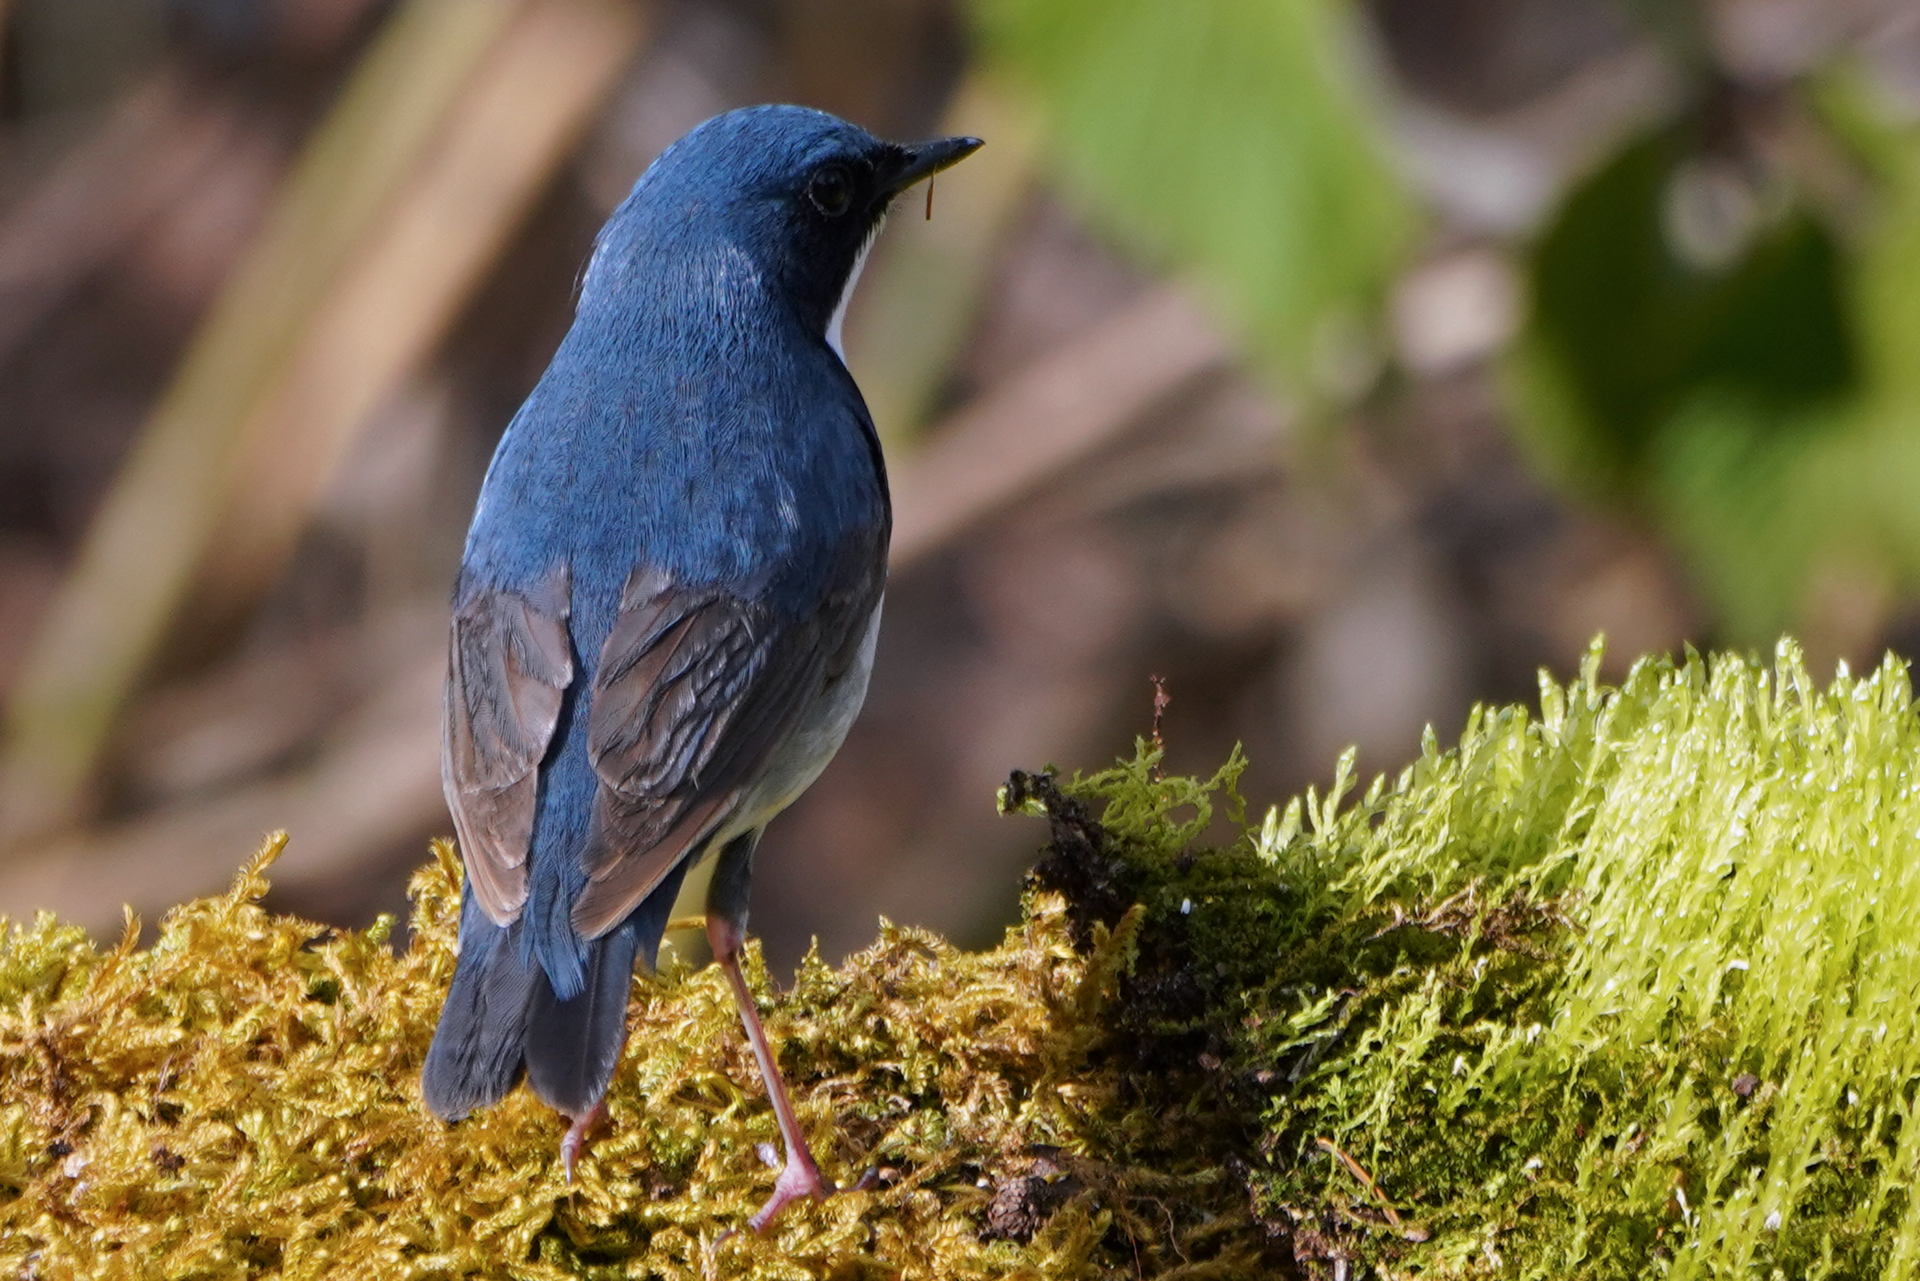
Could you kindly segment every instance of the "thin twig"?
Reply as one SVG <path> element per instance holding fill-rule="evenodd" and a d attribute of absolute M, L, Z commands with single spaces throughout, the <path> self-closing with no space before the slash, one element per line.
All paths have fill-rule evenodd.
<path fill-rule="evenodd" d="M 1162 733 L 1163 716 L 1171 702 L 1165 677 L 1153 674 L 1149 677 L 1154 689 L 1150 738 L 1156 757 L 1164 757 L 1165 745 Z M 1155 764 L 1152 775 L 1157 781 L 1161 776 L 1161 765 Z"/>
<path fill-rule="evenodd" d="M 1376 1182 L 1358 1162 L 1328 1138 L 1318 1137 L 1315 1141 L 1317 1145 L 1339 1160 L 1363 1185 L 1381 1207 L 1390 1225 L 1397 1231 L 1404 1231 L 1402 1221 L 1394 1208 Z"/>
<path fill-rule="evenodd" d="M 1152 411 L 1201 380 L 1228 367 L 1234 352 L 1219 332 L 1177 286 L 1162 286 L 1045 356 L 966 407 L 930 435 L 927 444 L 904 459 L 895 472 L 892 487 L 895 516 L 890 563 L 897 574 L 948 544 L 953 538 L 1055 480 L 1138 425 Z"/>

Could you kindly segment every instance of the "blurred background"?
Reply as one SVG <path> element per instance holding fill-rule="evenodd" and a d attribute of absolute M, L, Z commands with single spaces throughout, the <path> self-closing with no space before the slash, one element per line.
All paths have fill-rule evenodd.
<path fill-rule="evenodd" d="M 404 908 L 403 882 L 442 832 L 437 740 L 448 586 L 491 447 L 561 338 L 593 232 L 660 148 L 711 113 L 764 99 L 812 103 L 897 138 L 976 132 L 989 147 L 899 208 L 857 296 L 847 346 L 888 448 L 897 508 L 894 578 L 869 706 L 836 763 L 762 846 L 753 923 L 785 966 L 817 935 L 829 960 L 870 939 L 878 913 L 984 941 L 1010 918 L 1039 829 L 993 812 L 1009 767 L 1101 767 L 1150 726 L 1154 676 L 1165 679 L 1169 769 L 1209 771 L 1240 741 L 1252 762 L 1242 789 L 1261 805 L 1324 777 L 1349 743 L 1370 775 L 1413 757 L 1425 726 L 1450 739 L 1476 699 L 1529 699 L 1540 667 L 1565 676 L 1602 631 L 1611 668 L 1683 644 L 1764 648 L 1791 630 L 1822 674 L 1920 646 L 1920 4 L 1912 0 L 49 0 L 45 0 L 0 1 L 0 914 L 52 908 L 99 931 L 224 884 L 267 829 L 290 828 L 276 905 L 345 925 Z"/>

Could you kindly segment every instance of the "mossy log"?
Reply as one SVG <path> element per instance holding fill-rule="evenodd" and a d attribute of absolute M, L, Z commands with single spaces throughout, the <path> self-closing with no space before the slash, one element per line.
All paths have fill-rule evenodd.
<path fill-rule="evenodd" d="M 1210 781 L 1160 776 L 1153 751 L 1091 778 L 1014 775 L 1001 801 L 1051 823 L 1018 926 L 983 953 L 883 922 L 877 942 L 836 969 L 811 958 L 764 1012 L 827 1172 L 859 1189 L 790 1211 L 763 1237 L 737 1231 L 772 1182 L 757 1151 L 777 1137 L 722 982 L 671 960 L 636 984 L 629 1049 L 610 1096 L 611 1124 L 568 1186 L 555 1156 L 563 1122 L 523 1093 L 452 1128 L 420 1108 L 417 1073 L 450 972 L 459 868 L 447 847 L 415 877 L 410 944 L 396 953 L 390 923 L 341 932 L 260 909 L 274 840 L 223 895 L 176 908 L 145 950 L 134 927 L 110 950 L 45 915 L 0 942 L 0 1269 L 21 1277 L 1241 1277 L 1911 1277 L 1920 1271 L 1920 1127 L 1908 1123 L 1920 1086 L 1920 726 L 1902 664 L 1818 689 L 1786 645 L 1770 666 L 1738 657 L 1643 660 L 1618 689 L 1598 681 L 1598 651 L 1570 685 L 1542 679 L 1540 708 L 1477 709 L 1452 750 L 1429 738 L 1417 763 L 1354 798 L 1350 758 L 1330 786 L 1245 822 L 1231 762 Z"/>

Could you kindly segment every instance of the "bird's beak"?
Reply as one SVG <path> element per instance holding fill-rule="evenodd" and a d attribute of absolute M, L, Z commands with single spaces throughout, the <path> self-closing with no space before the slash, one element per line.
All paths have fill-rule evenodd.
<path fill-rule="evenodd" d="M 889 195 L 896 195 L 919 180 L 929 177 L 959 162 L 984 144 L 980 138 L 962 136 L 946 138 L 899 147 L 900 167 L 886 179 L 886 189 Z"/>

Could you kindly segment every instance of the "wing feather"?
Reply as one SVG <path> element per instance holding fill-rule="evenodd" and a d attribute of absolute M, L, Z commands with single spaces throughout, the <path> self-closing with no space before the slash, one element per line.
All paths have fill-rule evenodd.
<path fill-rule="evenodd" d="M 722 589 L 681 587 L 656 571 L 634 572 L 597 668 L 588 717 L 589 751 L 601 783 L 585 865 L 590 880 L 573 907 L 573 925 L 591 938 L 613 928 L 684 859 L 697 854 L 733 813 L 735 806 L 859 639 L 884 582 L 874 562 L 885 553 L 883 541 L 850 545 L 817 609 L 796 618 Z"/>
<path fill-rule="evenodd" d="M 531 596 L 504 589 L 478 590 L 456 609 L 452 624 L 443 739 L 443 787 L 476 898 L 489 919 L 502 927 L 516 920 L 527 896 L 526 860 L 531 842 L 539 764 L 548 749 L 574 668 L 567 626 L 569 588 L 562 572 Z"/>

